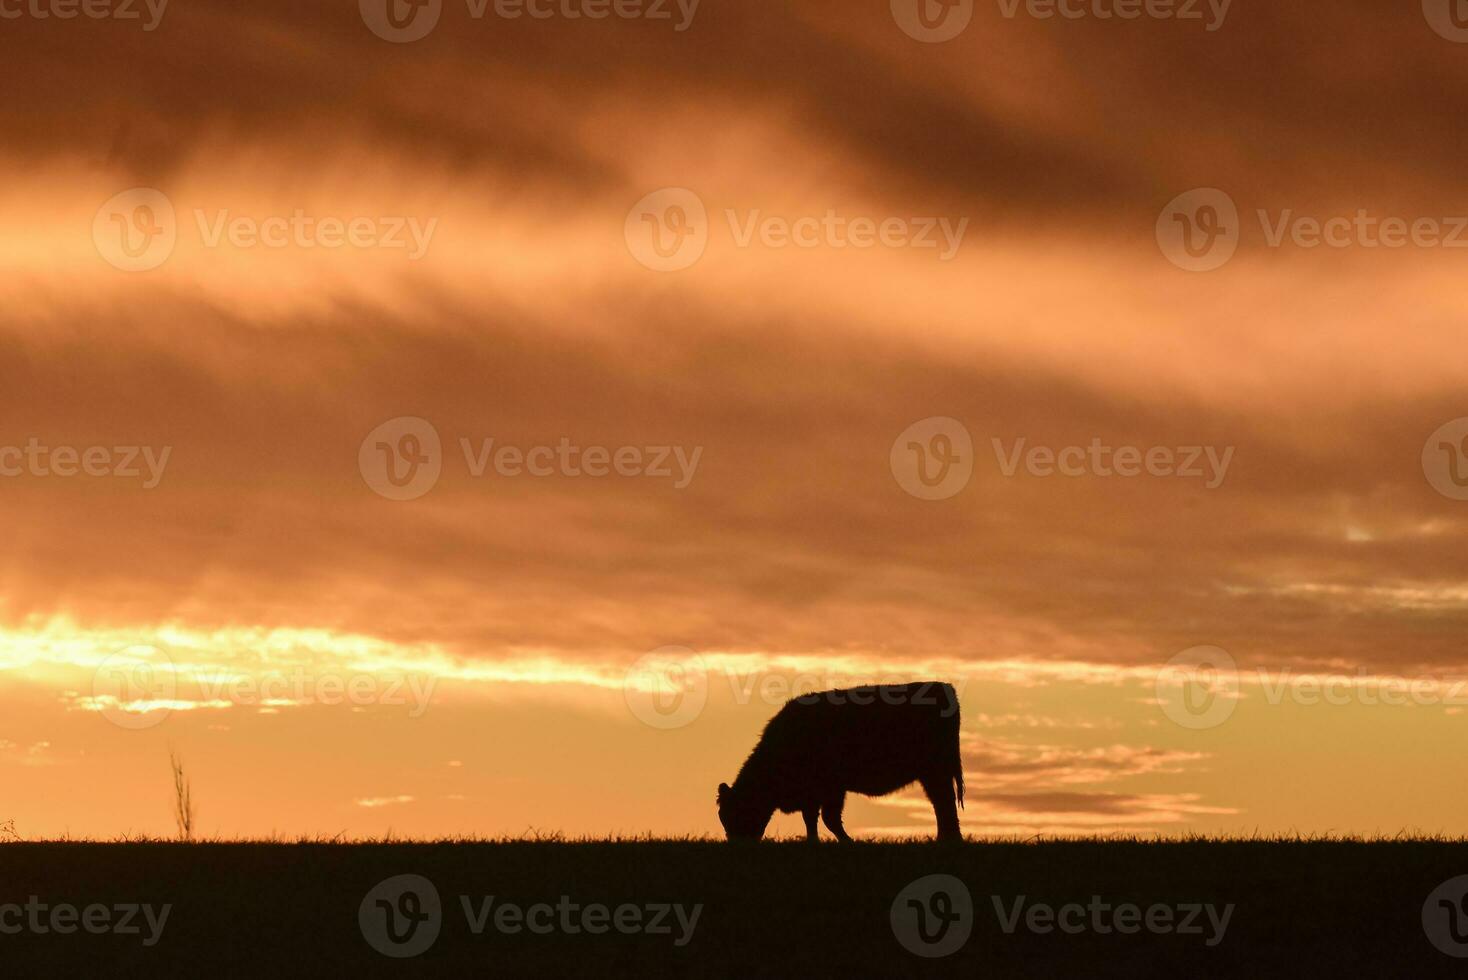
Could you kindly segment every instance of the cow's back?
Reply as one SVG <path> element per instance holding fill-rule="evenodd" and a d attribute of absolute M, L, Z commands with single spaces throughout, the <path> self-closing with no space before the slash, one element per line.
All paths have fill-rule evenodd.
<path fill-rule="evenodd" d="M 917 780 L 945 774 L 957 750 L 959 719 L 957 697 L 951 685 L 935 681 L 903 685 L 872 686 L 812 694 L 790 701 L 770 723 L 763 738 L 785 797 L 792 793 L 850 791 L 871 795 L 884 795 Z"/>

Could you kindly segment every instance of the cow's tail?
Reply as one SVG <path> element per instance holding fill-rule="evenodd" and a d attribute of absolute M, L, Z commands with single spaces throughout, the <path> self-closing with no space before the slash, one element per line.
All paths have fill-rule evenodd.
<path fill-rule="evenodd" d="M 960 809 L 964 809 L 965 789 L 965 784 L 961 758 L 956 751 L 953 763 L 953 777 L 955 785 L 955 792 L 956 800 Z"/>
<path fill-rule="evenodd" d="M 956 801 L 960 809 L 964 808 L 965 787 L 960 742 L 961 722 L 957 694 L 949 685 L 947 692 L 952 709 L 952 728 L 947 740 L 951 748 L 950 768 L 955 787 Z"/>

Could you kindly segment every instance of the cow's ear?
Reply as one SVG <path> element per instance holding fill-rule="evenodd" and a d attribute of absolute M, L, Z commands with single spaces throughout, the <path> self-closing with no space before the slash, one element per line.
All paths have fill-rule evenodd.
<path fill-rule="evenodd" d="M 720 783 L 718 788 L 717 797 L 717 801 L 722 804 L 730 792 L 730 787 L 725 783 Z"/>

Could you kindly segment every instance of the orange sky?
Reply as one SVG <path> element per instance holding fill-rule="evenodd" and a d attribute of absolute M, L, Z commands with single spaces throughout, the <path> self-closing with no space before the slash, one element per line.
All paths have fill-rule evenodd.
<path fill-rule="evenodd" d="M 420 40 L 384 41 L 352 3 L 174 1 L 156 22 L 21 15 L 0 21 L 8 97 L 0 106 L 0 530 L 0 816 L 29 836 L 170 832 L 168 748 L 186 761 L 206 833 L 715 833 L 714 795 L 791 689 L 936 675 L 962 685 L 972 833 L 1468 830 L 1462 790 L 1435 763 L 1462 736 L 1467 508 L 1444 449 L 1468 434 L 1462 335 L 1468 206 L 1456 189 L 1468 48 L 1440 35 L 1418 7 L 1358 2 L 1232 5 L 1217 30 L 1190 19 L 1036 18 L 1021 5 L 974 3 L 967 28 L 942 44 L 914 40 L 886 2 L 704 2 L 650 18 L 504 17 L 449 0 Z M 1210 728 L 1176 723 L 1168 660 L 1201 646 L 1226 650 L 1239 674 L 1216 691 L 1235 710 Z M 678 646 L 707 702 L 678 728 L 639 719 L 639 657 Z M 899 798 L 848 807 L 852 832 L 927 831 L 932 813 Z M 1115 474 L 1120 447 L 1197 457 L 1201 475 Z M 911 443 L 935 453 L 968 438 L 949 483 L 920 490 Z M 1182 229 L 1203 230 L 1216 204 L 1226 243 L 1192 272 Z M 425 454 L 417 486 L 394 487 L 380 448 Z M 1037 446 L 1080 467 L 1073 476 L 1023 462 Z M 1318 704 L 1304 675 L 1351 678 Z M 1403 705 L 1373 695 L 1417 681 Z"/>

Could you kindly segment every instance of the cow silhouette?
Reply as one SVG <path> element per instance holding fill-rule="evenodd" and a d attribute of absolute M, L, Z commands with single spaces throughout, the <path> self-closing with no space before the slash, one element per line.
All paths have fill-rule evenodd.
<path fill-rule="evenodd" d="M 938 840 L 962 840 L 956 805 L 963 805 L 964 783 L 959 747 L 960 714 L 956 692 L 949 683 L 920 682 L 906 685 L 868 686 L 810 694 L 788 701 L 767 725 L 759 742 L 742 767 L 733 785 L 719 784 L 717 799 L 720 820 L 730 840 L 759 840 L 776 811 L 802 814 L 809 841 L 817 841 L 817 815 L 841 842 L 851 841 L 841 822 L 847 792 L 880 797 L 919 782 L 935 810 Z"/>

